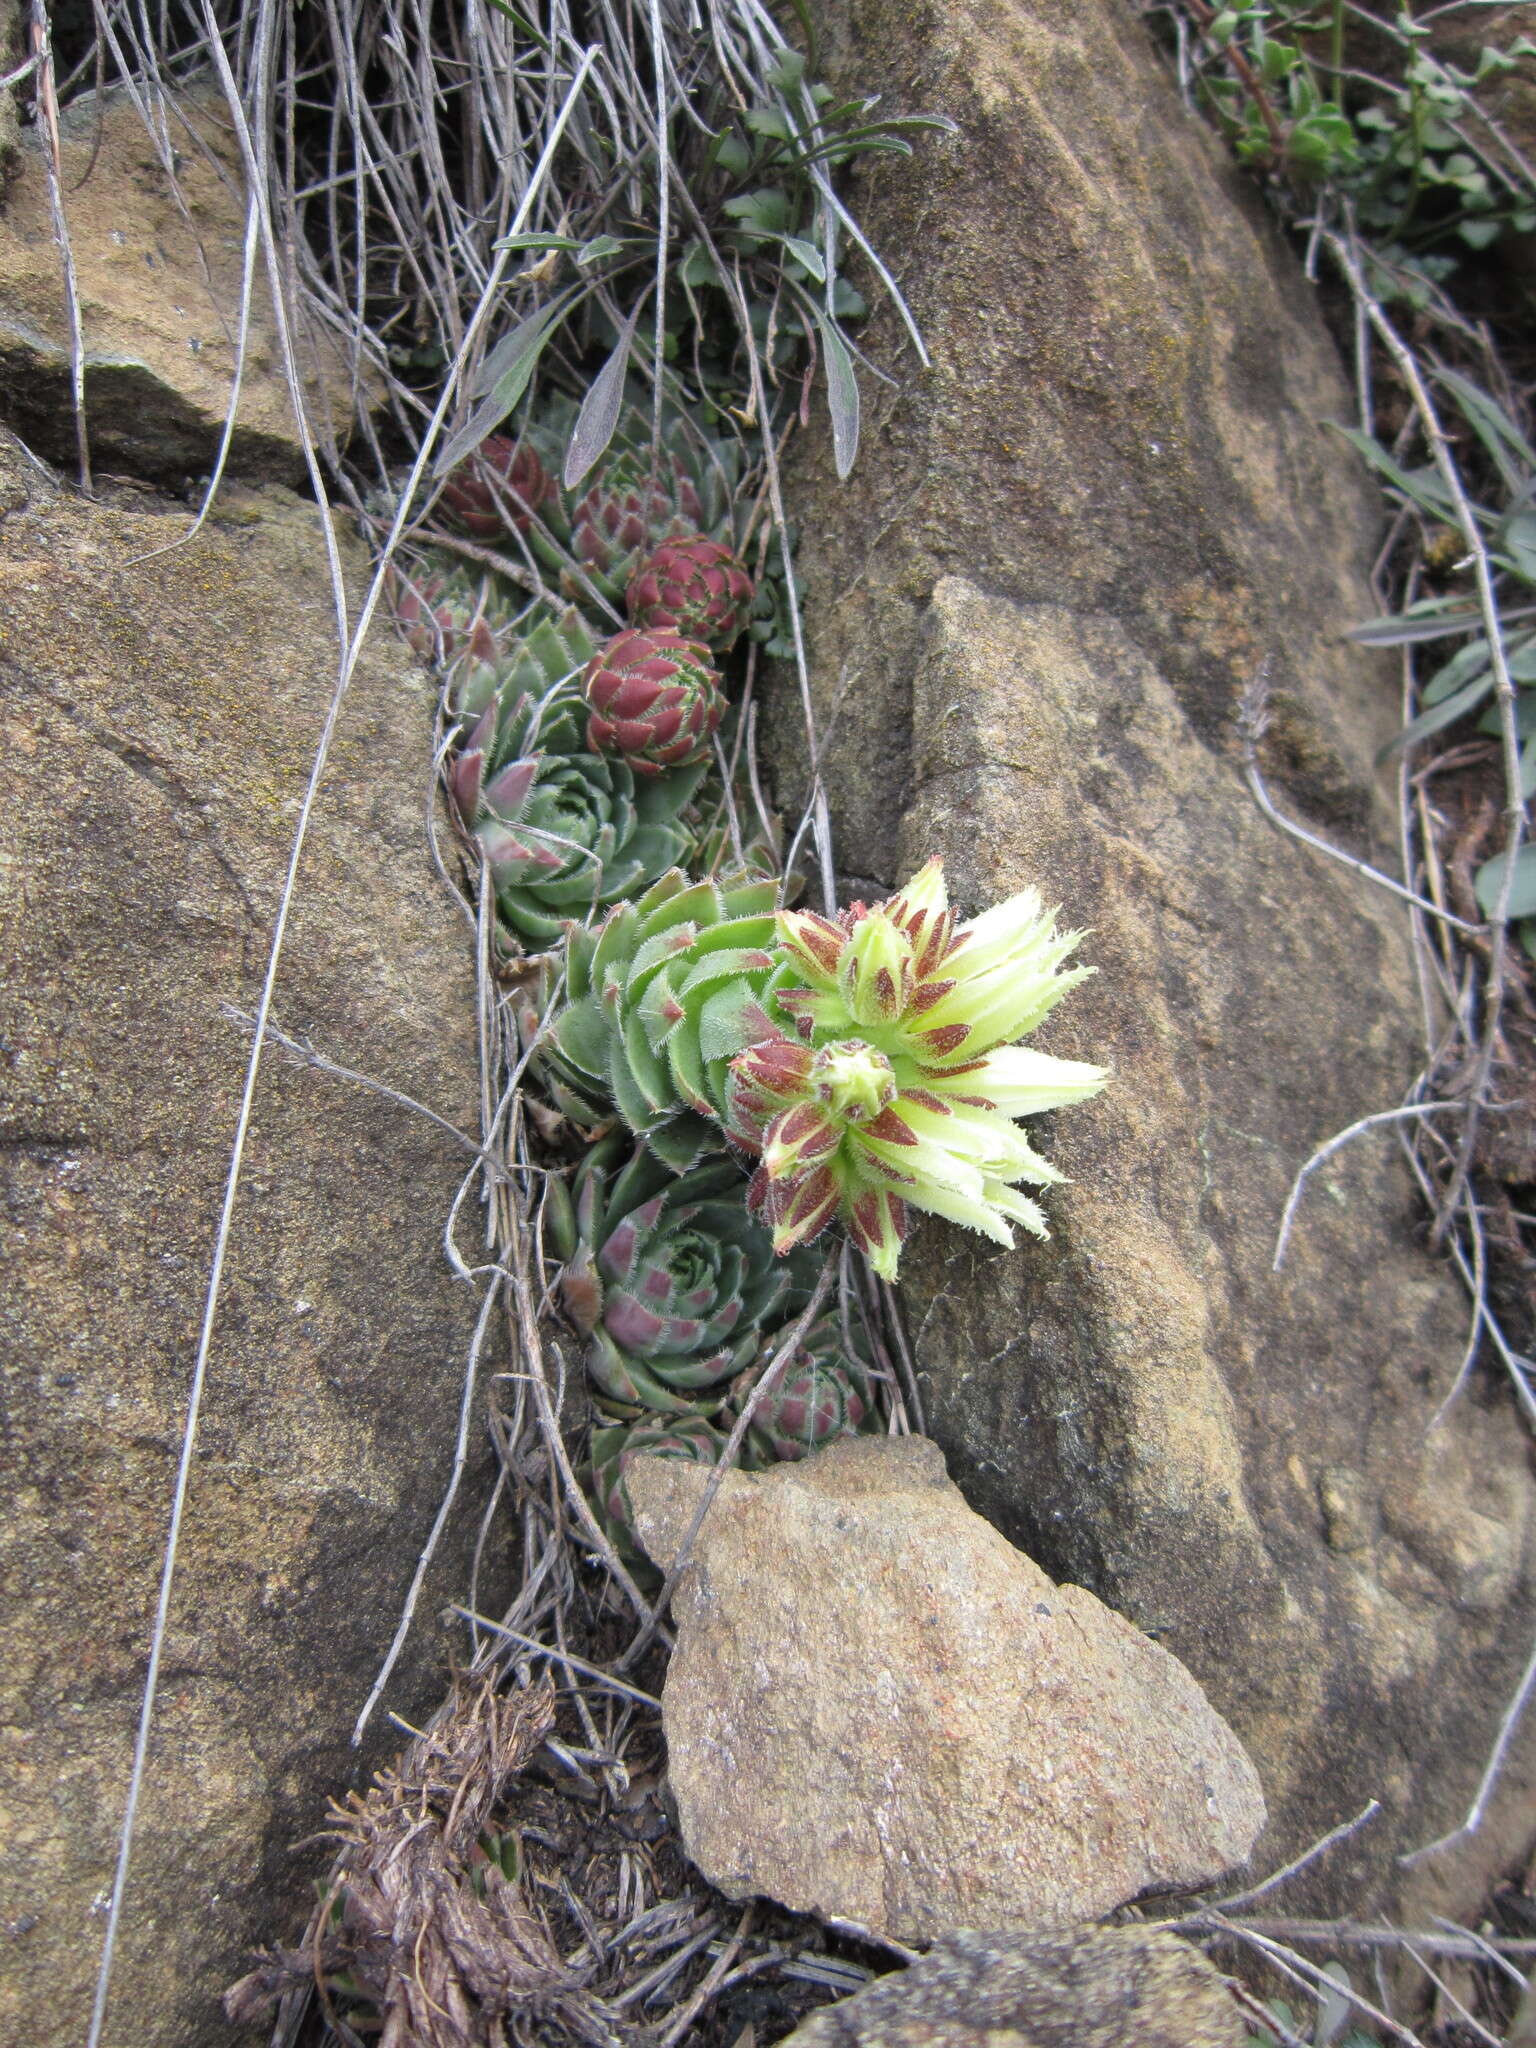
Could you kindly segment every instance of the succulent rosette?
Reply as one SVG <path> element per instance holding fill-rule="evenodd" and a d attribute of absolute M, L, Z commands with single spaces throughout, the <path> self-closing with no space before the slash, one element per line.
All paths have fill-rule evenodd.
<path fill-rule="evenodd" d="M 718 1464 L 726 1439 L 699 1415 L 680 1415 L 664 1422 L 653 1419 L 595 1427 L 591 1439 L 589 1464 L 583 1478 L 598 1520 L 623 1561 L 644 1586 L 660 1584 L 660 1575 L 641 1549 L 634 1532 L 633 1511 L 625 1482 L 628 1469 L 637 1456 L 648 1455 L 711 1466 Z"/>
<path fill-rule="evenodd" d="M 764 1324 L 781 1319 L 804 1300 L 814 1276 L 814 1260 L 776 1258 L 769 1234 L 744 1208 L 741 1169 L 731 1158 L 716 1158 L 679 1177 L 642 1146 L 614 1173 L 616 1147 L 611 1139 L 590 1152 L 578 1173 L 572 1199 L 553 1181 L 547 1227 L 565 1261 L 557 1285 L 562 1307 L 586 1340 L 586 1366 L 602 1400 L 630 1411 L 695 1412 L 723 1406 L 732 1380 L 760 1351 Z"/>
<path fill-rule="evenodd" d="M 838 1315 L 828 1314 L 817 1319 L 787 1359 L 774 1370 L 771 1384 L 754 1411 L 748 1435 L 755 1454 L 762 1463 L 799 1460 L 839 1436 L 879 1426 L 867 1365 L 850 1347 Z M 763 1354 L 770 1361 L 779 1339 L 766 1340 Z"/>
<path fill-rule="evenodd" d="M 664 542 L 699 537 L 732 544 L 740 457 L 735 441 L 715 438 L 675 405 L 663 407 L 659 442 L 654 442 L 650 399 L 637 393 L 625 407 L 610 445 L 588 481 L 569 506 L 552 506 L 548 525 L 565 541 L 578 574 L 571 584 L 575 590 L 584 577 L 607 601 L 621 603 L 635 570 Z M 563 430 L 566 410 L 559 404 L 546 431 Z"/>
<path fill-rule="evenodd" d="M 465 832 L 486 861 L 501 917 L 523 939 L 545 947 L 560 938 L 566 925 L 640 892 L 690 851 L 694 834 L 680 817 L 705 771 L 701 763 L 639 780 L 623 759 L 586 750 L 585 705 L 570 681 L 592 655 L 591 641 L 573 613 L 560 620 L 542 618 L 494 665 L 469 662 L 450 680 L 449 708 L 462 722 L 465 737 L 448 775 L 454 802 Z"/>
<path fill-rule="evenodd" d="M 753 1037 L 742 1011 L 760 995 L 776 968 L 789 966 L 775 950 L 777 882 L 757 874 L 737 874 L 696 882 L 676 869 L 662 876 L 636 900 L 617 905 L 596 928 L 571 930 L 566 951 L 563 1004 L 556 1005 L 557 978 L 550 974 L 542 996 L 546 1022 L 534 1052 L 535 1063 L 556 1104 L 575 1121 L 593 1127 L 615 1106 L 628 1126 L 680 1173 L 720 1145 L 729 1062 Z"/>
<path fill-rule="evenodd" d="M 753 606 L 756 585 L 745 567 L 725 544 L 698 533 L 662 543 L 641 562 L 625 593 L 631 622 L 641 630 L 671 632 L 715 646 L 729 646 L 744 629 Z"/>
<path fill-rule="evenodd" d="M 1014 1119 L 1084 1100 L 1108 1078 L 1102 1069 L 1017 1045 L 1092 970 L 1063 966 L 1083 934 L 1059 931 L 1036 891 L 1026 890 L 963 925 L 949 908 L 940 863 L 932 860 L 895 896 L 871 909 L 858 903 L 834 921 L 812 912 L 779 912 L 778 942 L 805 985 L 773 989 L 772 1011 L 789 1025 L 760 1035 L 733 1060 L 726 1092 L 725 1121 L 737 1136 L 761 1150 L 750 1198 L 782 1250 L 808 1241 L 830 1222 L 841 1219 L 883 1278 L 894 1278 L 909 1204 L 966 1225 L 1003 1244 L 1012 1244 L 1012 1223 L 1045 1236 L 1043 1211 L 1016 1184 L 1057 1182 L 1062 1176 L 1033 1149 Z"/>
<path fill-rule="evenodd" d="M 532 519 L 555 493 L 555 483 L 531 444 L 492 434 L 450 472 L 438 500 L 447 521 L 471 538 L 492 545 L 512 533 L 526 535 Z"/>
<path fill-rule="evenodd" d="M 591 713 L 586 732 L 592 752 L 620 755 L 638 775 L 652 776 L 706 759 L 725 704 L 707 646 L 673 632 L 628 630 L 609 639 L 585 667 L 581 686 Z"/>
<path fill-rule="evenodd" d="M 395 619 L 409 645 L 424 662 L 449 664 L 469 653 L 481 663 L 495 663 L 522 605 L 512 603 L 489 577 L 424 566 L 412 574 L 391 565 L 387 590 Z"/>

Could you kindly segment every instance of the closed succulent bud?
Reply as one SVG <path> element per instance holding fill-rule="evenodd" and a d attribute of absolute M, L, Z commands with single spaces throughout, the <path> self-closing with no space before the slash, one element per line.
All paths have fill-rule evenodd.
<path fill-rule="evenodd" d="M 391 565 L 388 581 L 389 600 L 396 620 L 408 644 L 423 662 L 448 664 L 466 655 L 479 663 L 494 663 L 510 628 L 515 609 L 492 588 L 488 578 L 471 578 L 452 572 L 426 571 L 410 575 Z"/>
<path fill-rule="evenodd" d="M 726 545 L 701 534 L 664 542 L 645 559 L 629 583 L 626 598 L 631 620 L 640 629 L 668 631 L 719 646 L 728 646 L 741 632 L 751 611 L 756 586 L 747 570 Z"/>
<path fill-rule="evenodd" d="M 592 752 L 620 756 L 636 774 L 651 776 L 705 760 L 724 707 L 718 679 L 705 645 L 671 632 L 630 630 L 615 635 L 594 655 L 583 674 L 582 689 L 591 712 L 586 736 Z"/>
<path fill-rule="evenodd" d="M 439 500 L 447 519 L 463 533 L 486 544 L 494 544 L 509 533 L 526 534 L 532 518 L 555 491 L 555 483 L 530 445 L 493 434 L 452 470 Z"/>

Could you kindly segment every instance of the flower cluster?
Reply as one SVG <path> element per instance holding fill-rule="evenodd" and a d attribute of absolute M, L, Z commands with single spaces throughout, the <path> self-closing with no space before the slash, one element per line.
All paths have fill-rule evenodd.
<path fill-rule="evenodd" d="M 1018 1128 L 1016 1118 L 1081 1101 L 1099 1090 L 1107 1077 L 1101 1068 L 1055 1057 L 1017 1044 L 1090 970 L 1063 966 L 1082 934 L 1058 931 L 1035 890 L 1026 890 L 967 924 L 958 924 L 947 900 L 940 862 L 931 861 L 895 896 L 871 909 L 858 903 L 834 921 L 812 912 L 780 911 L 777 940 L 805 985 L 776 988 L 772 1007 L 788 1024 L 761 1033 L 733 1059 L 725 1104 L 726 1125 L 760 1154 L 749 1200 L 771 1225 L 778 1250 L 808 1242 L 835 1218 L 841 1219 L 882 1276 L 894 1279 L 909 1204 L 968 1226 L 1007 1246 L 1013 1222 L 1044 1236 L 1044 1214 L 1017 1183 L 1044 1184 L 1061 1178 Z"/>

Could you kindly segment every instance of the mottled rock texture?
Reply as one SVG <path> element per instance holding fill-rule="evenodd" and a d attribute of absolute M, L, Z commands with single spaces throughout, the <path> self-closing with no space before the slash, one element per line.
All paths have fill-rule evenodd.
<path fill-rule="evenodd" d="M 1231 1997 L 1206 1959 L 1173 1936 L 1134 1927 L 1086 1928 L 1059 1934 L 998 1935 L 966 1932 L 944 1937 L 920 1960 L 808 2019 L 786 2041 L 783 2048 L 1239 2048 L 1249 2036 Z"/>
<path fill-rule="evenodd" d="M 140 495 L 97 506 L 58 490 L 8 447 L 0 449 L 0 719 L 8 790 L 0 822 L 0 1265 L 7 1436 L 0 1541 L 0 2039 L 45 2048 L 84 2040 L 126 1785 L 190 1375 L 248 1046 L 220 1006 L 254 1008 L 302 791 L 337 672 L 332 605 L 316 512 L 279 489 L 240 496 L 186 547 L 187 512 Z M 358 1766 L 347 1737 L 386 1647 L 448 1473 L 472 1304 L 443 1264 L 439 1232 L 464 1164 L 454 1145 L 419 1117 L 270 1053 L 257 1099 L 211 1364 L 106 2040 L 112 2048 L 187 2048 L 231 2039 L 216 2002 L 254 1942 L 299 1919 L 324 1848 L 293 1854 Z M 421 825 L 430 758 L 430 685 L 383 633 L 356 674 L 301 872 L 274 1017 L 330 1054 L 472 1124 L 477 1098 L 473 983 L 464 929 L 430 868 Z M 462 1587 L 467 1545 L 455 1531 L 389 1703 L 418 1717 L 438 1699 L 447 1644 L 435 1607 Z"/>
<path fill-rule="evenodd" d="M 174 184 L 133 101 L 122 90 L 78 98 L 60 119 L 63 186 L 84 346 L 86 411 L 94 468 L 180 485 L 211 471 L 224 429 L 237 363 L 246 225 L 243 167 L 228 112 L 215 86 L 208 82 L 182 91 L 166 106 L 167 146 L 175 156 Z M 40 136 L 27 127 L 0 192 L 0 416 L 48 458 L 72 464 L 75 450 L 66 301 Z M 305 469 L 284 374 L 265 267 L 257 255 L 239 413 L 229 458 L 231 474 L 297 483 Z M 298 372 L 321 437 L 348 438 L 355 394 L 332 338 L 299 319 L 293 329 Z"/>
<path fill-rule="evenodd" d="M 905 1298 L 935 1434 L 968 1498 L 1054 1575 L 1091 1587 L 1181 1657 L 1251 1748 L 1271 1805 L 1265 1857 L 1290 1853 L 1378 1796 L 1388 1813 L 1311 1878 L 1313 1902 L 1363 1909 L 1392 1858 L 1461 1816 L 1531 1641 L 1531 1482 L 1522 1437 L 1496 1384 L 1477 1378 L 1441 1427 L 1428 1427 L 1462 1355 L 1466 1310 L 1446 1272 L 1422 1247 L 1413 1194 L 1387 1134 L 1368 1136 L 1315 1178 L 1285 1271 L 1270 1268 L 1290 1180 L 1314 1147 L 1360 1115 L 1397 1104 L 1418 1060 L 1419 1003 L 1403 921 L 1391 899 L 1272 830 L 1244 786 L 1234 710 L 1261 659 L 1271 661 L 1277 716 L 1262 757 L 1278 798 L 1314 826 L 1392 862 L 1371 756 L 1394 724 L 1390 679 L 1341 636 L 1374 608 L 1364 574 L 1379 519 L 1371 488 L 1325 420 L 1349 420 L 1352 403 L 1300 269 L 1183 108 L 1131 9 L 1102 0 L 1063 9 L 1037 0 L 858 0 L 823 23 L 850 79 L 903 107 L 947 111 L 962 133 L 861 174 L 851 195 L 877 246 L 891 251 L 935 359 L 925 374 L 884 312 L 866 342 L 900 389 L 865 382 L 867 429 L 852 483 L 837 485 L 822 435 L 807 435 L 792 484 L 835 839 L 847 886 L 881 893 L 934 853 L 967 911 L 1034 881 L 1076 926 L 1099 973 L 1040 1033 L 1044 1050 L 1113 1064 L 1112 1086 L 1042 1134 L 1074 1185 L 1048 1194 L 1054 1240 L 1001 1253 L 962 1231 L 924 1222 L 902 1260 Z M 785 681 L 771 722 L 788 804 L 805 788 L 797 692 Z M 1472 1857 L 1438 1903 L 1473 1912 L 1493 1865 Z"/>
<path fill-rule="evenodd" d="M 765 1893 L 785 1904 L 917 1944 L 962 1927 L 1035 1929 L 1093 1918 L 1144 1892 L 1196 1887 L 1244 1860 L 1263 1824 L 1264 1803 L 1251 1762 L 1178 1662 L 1079 1587 L 1057 1585 L 967 1506 L 929 1440 L 846 1438 L 805 1462 L 725 1479 L 672 1603 L 679 1634 L 662 1695 L 670 1780 L 689 1857 L 728 1896 Z M 673 1564 L 711 1474 L 703 1466 L 643 1458 L 629 1472 L 638 1534 L 659 1565 Z"/>

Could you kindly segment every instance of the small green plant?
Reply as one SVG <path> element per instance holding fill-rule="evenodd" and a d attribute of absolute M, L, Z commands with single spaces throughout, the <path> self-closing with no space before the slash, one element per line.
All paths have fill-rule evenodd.
<path fill-rule="evenodd" d="M 1306 2042 L 1309 2048 L 1382 2048 L 1378 2035 L 1350 2023 L 1351 2002 L 1347 1994 L 1350 1978 L 1341 1963 L 1324 1965 L 1325 1973 L 1340 1989 L 1323 1993 L 1313 2016 L 1297 2010 L 1290 2002 L 1280 1999 L 1268 2000 L 1267 2009 L 1278 2024 L 1275 2030 L 1253 2026 L 1248 2033 L 1249 2048 L 1274 2048 L 1288 2040 Z"/>
<path fill-rule="evenodd" d="M 1425 525 L 1430 556 L 1446 555 L 1451 587 L 1413 602 L 1405 610 L 1360 626 L 1353 636 L 1365 644 L 1433 649 L 1435 665 L 1417 692 L 1420 711 L 1389 744 L 1388 754 L 1413 746 L 1476 714 L 1478 730 L 1497 738 L 1502 732 L 1492 645 L 1457 526 L 1458 509 L 1440 468 L 1431 461 L 1412 466 L 1360 430 L 1341 429 L 1376 471 L 1399 503 L 1416 511 Z M 1516 691 L 1515 714 L 1520 743 L 1520 798 L 1527 801 L 1536 791 L 1536 451 L 1505 407 L 1461 373 L 1442 366 L 1433 372 L 1434 383 L 1480 454 L 1487 485 L 1480 499 L 1468 499 L 1491 572 L 1504 661 Z M 1528 954 L 1536 958 L 1536 845 L 1518 851 L 1507 909 Z M 1483 863 L 1473 881 L 1484 916 L 1495 916 L 1507 864 L 1502 854 Z"/>
<path fill-rule="evenodd" d="M 1241 162 L 1307 196 L 1326 190 L 1335 204 L 1346 206 L 1372 255 L 1372 284 L 1379 297 L 1418 301 L 1454 271 L 1460 255 L 1489 247 L 1505 234 L 1536 231 L 1536 187 L 1480 139 L 1481 89 L 1536 57 L 1536 44 L 1522 36 L 1504 49 L 1483 46 L 1471 70 L 1435 53 L 1430 28 L 1403 11 L 1388 19 L 1336 0 L 1300 5 L 1264 0 L 1217 9 L 1200 0 L 1187 0 L 1186 11 L 1198 33 L 1197 72 L 1200 92 Z M 1346 24 L 1358 19 L 1396 52 L 1397 62 L 1386 77 L 1346 65 Z"/>

